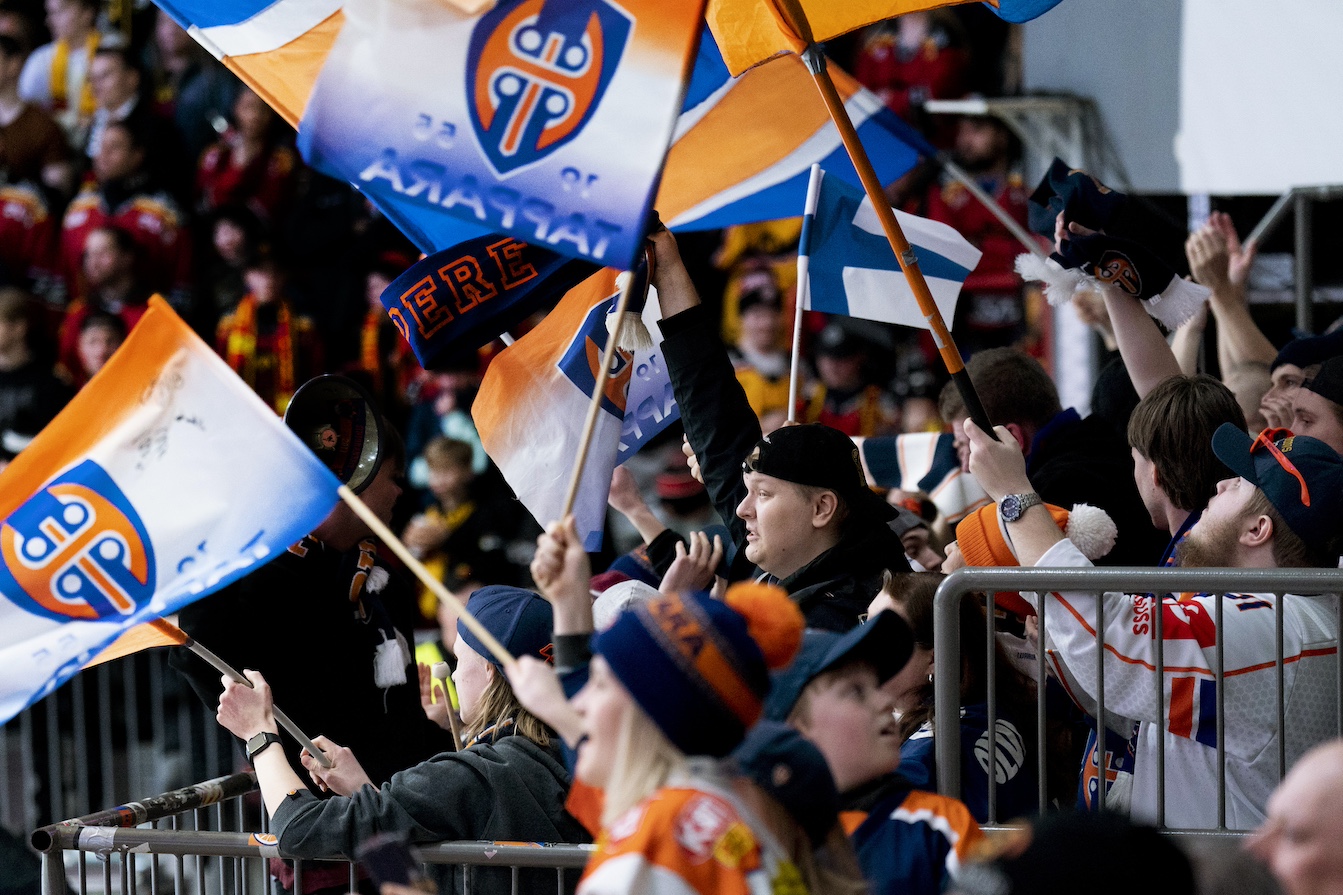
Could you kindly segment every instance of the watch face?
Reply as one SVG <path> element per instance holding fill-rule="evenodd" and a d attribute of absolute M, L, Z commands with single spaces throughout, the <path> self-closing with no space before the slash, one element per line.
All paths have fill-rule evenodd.
<path fill-rule="evenodd" d="M 1020 499 L 1018 495 L 1012 494 L 1004 497 L 1000 505 L 1000 509 L 1002 516 L 1005 520 L 1010 522 L 1015 521 L 1020 517 L 1022 511 Z"/>

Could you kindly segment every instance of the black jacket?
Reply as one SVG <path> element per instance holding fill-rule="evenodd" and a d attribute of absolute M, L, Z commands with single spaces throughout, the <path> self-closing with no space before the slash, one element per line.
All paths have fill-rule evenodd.
<path fill-rule="evenodd" d="M 735 510 L 747 494 L 741 465 L 763 434 L 736 376 L 713 319 L 702 305 L 660 321 L 663 353 L 686 434 L 698 458 L 705 485 L 720 517 L 726 522 L 737 549 L 731 571 L 734 581 L 763 574 L 745 558 L 746 526 Z M 900 540 L 885 522 L 857 525 L 845 530 L 838 544 L 780 583 L 800 605 L 810 627 L 842 631 L 856 626 L 880 587 L 882 570 L 909 571 L 909 566 Z"/>
<path fill-rule="evenodd" d="M 409 590 L 394 576 L 379 594 L 363 593 L 366 618 L 360 619 L 349 596 L 359 549 L 338 553 L 309 538 L 302 542 L 250 574 L 180 611 L 179 624 L 185 632 L 237 669 L 257 669 L 266 677 L 276 703 L 310 738 L 321 734 L 353 750 L 371 779 L 381 784 L 395 773 L 452 747 L 450 735 L 427 718 L 420 703 L 417 670 L 413 663 L 406 664 L 406 683 L 383 689 L 374 682 L 374 654 L 389 626 L 413 644 L 410 620 L 414 609 Z M 183 674 L 208 708 L 216 709 L 222 689 L 220 674 L 185 648 L 174 648 L 169 662 Z M 282 747 L 299 777 L 316 790 L 298 759 L 300 747 L 282 732 Z"/>

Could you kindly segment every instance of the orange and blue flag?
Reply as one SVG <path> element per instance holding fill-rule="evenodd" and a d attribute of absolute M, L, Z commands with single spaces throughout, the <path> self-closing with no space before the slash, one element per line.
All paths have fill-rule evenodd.
<path fill-rule="evenodd" d="M 299 147 L 309 162 L 352 183 L 374 201 L 410 209 L 424 240 L 438 246 L 454 244 L 457 219 L 600 265 L 630 268 L 642 241 L 657 182 L 678 115 L 685 76 L 696 47 L 702 1 L 615 0 L 501 0 L 483 15 L 467 15 L 440 0 L 405 0 L 395 4 L 351 0 L 344 5 L 345 22 L 313 86 L 299 128 Z"/>
<path fill-rule="evenodd" d="M 118 635 L 139 623 L 164 616 L 226 584 L 278 554 L 316 527 L 334 507 L 339 482 L 282 422 L 158 297 L 112 359 L 0 476 L 0 724 L 68 679 Z"/>
<path fill-rule="evenodd" d="M 729 69 L 735 75 L 782 54 L 798 54 L 807 46 L 780 7 L 785 7 L 784 0 L 709 0 L 704 16 L 717 39 Z M 796 6 L 806 20 L 813 41 L 821 43 L 870 24 L 902 14 L 960 4 L 966 0 L 794 0 Z"/>
<path fill-rule="evenodd" d="M 493 358 L 471 411 L 485 449 L 528 510 L 542 525 L 559 518 L 578 450 L 582 429 L 604 354 L 607 336 L 607 318 L 618 297 L 615 271 L 606 268 L 570 291 L 539 325 Z M 574 507 L 578 531 L 588 552 L 600 550 L 608 491 L 613 469 L 680 416 L 661 354 L 656 293 L 651 291 L 642 315 L 653 341 L 653 348 L 630 353 L 617 349 L 604 393 Z"/>
<path fill-rule="evenodd" d="M 859 181 L 802 61 L 790 55 L 733 79 L 711 33 L 703 32 L 660 179 L 655 206 L 673 231 L 717 228 L 796 215 L 805 197 L 809 167 L 818 162 L 832 175 L 858 186 Z M 310 128 L 304 109 L 317 110 L 314 87 L 355 7 L 337 0 L 159 0 L 169 13 L 302 133 Z M 398 155 L 395 179 L 390 166 L 372 167 L 333 151 L 316 152 L 306 138 L 301 144 L 306 159 L 329 175 L 350 180 L 349 170 L 367 171 L 380 185 L 365 195 L 427 255 L 487 234 L 491 215 L 530 227 L 519 239 L 545 246 L 535 235 L 547 218 L 544 206 L 511 204 L 510 194 L 447 190 L 432 166 L 406 168 Z M 934 149 L 851 77 L 832 65 L 832 77 L 883 184 L 893 182 Z M 475 123 L 464 128 L 423 116 L 406 97 L 379 95 L 368 107 L 401 108 L 419 147 L 475 139 Z M 588 190 L 590 173 L 576 169 L 561 173 L 561 195 Z M 471 212 L 467 218 L 440 213 L 444 202 Z M 566 232 L 544 225 L 545 234 L 567 244 Z M 608 149 L 624 154 L 624 135 Z M 480 125 L 488 132 L 500 119 L 496 115 Z M 436 71 L 428 86 L 437 87 L 445 75 Z M 387 53 L 410 54 L 399 43 Z"/>

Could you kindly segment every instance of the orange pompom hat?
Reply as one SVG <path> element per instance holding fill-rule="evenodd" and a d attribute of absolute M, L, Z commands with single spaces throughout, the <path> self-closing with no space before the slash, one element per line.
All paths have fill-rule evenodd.
<path fill-rule="evenodd" d="M 956 527 L 957 543 L 967 566 L 994 567 L 1014 567 L 1019 563 L 1006 532 L 996 504 L 988 504 L 964 518 Z M 1103 510 L 1086 504 L 1075 505 L 1071 511 L 1049 504 L 1044 504 L 1057 525 L 1088 559 L 1095 560 L 1107 554 L 1113 547 L 1117 533 L 1114 523 Z"/>
<path fill-rule="evenodd" d="M 801 644 L 806 622 L 801 610 L 782 588 L 774 585 L 750 582 L 742 582 L 729 587 L 723 600 L 746 619 L 748 632 L 760 648 L 768 668 L 773 671 L 783 668 L 793 660 Z"/>
<path fill-rule="evenodd" d="M 673 594 L 640 603 L 621 614 L 610 628 L 596 637 L 594 648 L 640 707 L 679 750 L 690 755 L 725 756 L 740 743 L 749 728 L 760 718 L 770 686 L 770 669 L 786 665 L 798 650 L 805 624 L 801 612 L 782 589 L 771 585 L 745 584 L 731 587 L 724 602 L 714 600 L 706 593 Z"/>
<path fill-rule="evenodd" d="M 957 543 L 967 567 L 1016 567 L 1019 563 L 996 505 L 991 503 L 965 517 L 956 527 Z M 1071 511 L 1049 504 L 1044 504 L 1056 524 L 1083 554 L 1093 561 L 1105 555 L 1113 548 L 1118 533 L 1115 524 L 1103 510 L 1086 504 L 1075 505 Z M 1034 615 L 1035 611 L 1018 593 L 1000 592 L 994 596 L 999 606 L 1019 615 Z"/>

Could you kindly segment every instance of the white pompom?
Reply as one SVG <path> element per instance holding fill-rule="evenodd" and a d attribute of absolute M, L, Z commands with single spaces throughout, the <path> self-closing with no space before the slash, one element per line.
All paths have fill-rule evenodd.
<path fill-rule="evenodd" d="M 380 593 L 386 586 L 390 579 L 390 574 L 385 568 L 378 566 L 374 566 L 368 574 L 365 586 L 365 591 L 376 594 Z"/>
<path fill-rule="evenodd" d="M 1076 504 L 1070 512 L 1065 534 L 1084 556 L 1093 561 L 1105 556 L 1115 545 L 1118 533 L 1116 525 L 1108 514 L 1102 509 L 1086 504 Z"/>

